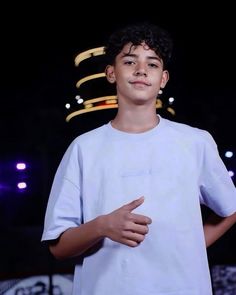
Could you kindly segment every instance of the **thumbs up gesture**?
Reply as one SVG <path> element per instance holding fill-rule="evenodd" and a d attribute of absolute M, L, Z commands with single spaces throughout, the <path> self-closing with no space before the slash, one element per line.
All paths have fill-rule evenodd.
<path fill-rule="evenodd" d="M 114 241 L 124 244 L 131 247 L 135 247 L 139 245 L 144 240 L 146 235 L 148 232 L 148 226 L 153 221 L 149 217 L 131 212 L 136 208 L 142 205 L 144 201 L 144 196 L 137 199 L 127 204 L 126 204 L 112 212 L 104 216 L 103 221 L 103 228 L 104 236 L 109 238 Z"/>

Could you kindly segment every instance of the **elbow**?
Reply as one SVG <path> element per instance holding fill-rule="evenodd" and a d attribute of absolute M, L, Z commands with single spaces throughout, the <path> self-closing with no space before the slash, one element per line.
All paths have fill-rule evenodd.
<path fill-rule="evenodd" d="M 236 222 L 236 212 L 234 212 L 234 213 L 226 217 L 224 217 L 225 221 L 226 219 L 229 224 L 230 225 L 234 225 Z"/>
<path fill-rule="evenodd" d="M 50 252 L 53 256 L 55 258 L 58 260 L 62 260 L 61 261 L 66 259 L 67 257 L 60 248 L 60 245 L 58 245 L 58 241 L 56 242 L 50 243 L 49 246 L 49 250 Z"/>
<path fill-rule="evenodd" d="M 236 212 L 234 212 L 231 216 L 233 225 L 236 224 Z"/>

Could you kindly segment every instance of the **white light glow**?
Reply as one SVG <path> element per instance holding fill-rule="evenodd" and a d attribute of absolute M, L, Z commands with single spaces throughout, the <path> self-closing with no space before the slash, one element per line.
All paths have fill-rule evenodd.
<path fill-rule="evenodd" d="M 231 171 L 228 171 L 230 177 L 233 177 L 234 176 L 234 172 L 230 170 Z"/>
<path fill-rule="evenodd" d="M 28 185 L 24 182 L 21 182 L 17 184 L 18 188 L 21 189 L 25 189 L 27 186 Z"/>
<path fill-rule="evenodd" d="M 85 101 L 81 98 L 79 98 L 77 101 L 78 104 L 81 104 Z"/>
<path fill-rule="evenodd" d="M 175 100 L 174 97 L 169 97 L 169 99 L 168 99 L 170 104 L 172 104 L 174 101 Z"/>
<path fill-rule="evenodd" d="M 16 167 L 18 170 L 22 170 L 26 169 L 26 164 L 24 163 L 18 163 L 17 162 Z"/>
<path fill-rule="evenodd" d="M 231 151 L 226 151 L 225 153 L 225 157 L 230 158 L 233 156 L 233 152 Z"/>

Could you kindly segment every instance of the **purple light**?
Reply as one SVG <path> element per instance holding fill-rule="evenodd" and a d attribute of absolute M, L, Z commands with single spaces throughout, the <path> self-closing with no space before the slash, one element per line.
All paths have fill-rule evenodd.
<path fill-rule="evenodd" d="M 16 167 L 18 170 L 22 170 L 26 169 L 26 164 L 24 163 L 18 163 L 17 162 Z"/>
<path fill-rule="evenodd" d="M 19 182 L 17 185 L 19 189 L 25 189 L 27 186 L 28 185 L 24 182 Z"/>

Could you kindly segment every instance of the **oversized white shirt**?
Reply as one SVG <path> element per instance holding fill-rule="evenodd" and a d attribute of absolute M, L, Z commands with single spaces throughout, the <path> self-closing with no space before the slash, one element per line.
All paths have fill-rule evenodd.
<path fill-rule="evenodd" d="M 204 204 L 221 216 L 227 216 L 233 214 L 236 210 L 236 190 L 225 166 L 219 156 L 215 142 L 207 131 L 170 121 L 159 116 L 160 120 L 158 126 L 146 132 L 136 134 L 123 132 L 113 128 L 110 123 L 104 125 L 77 137 L 68 148 L 57 170 L 52 187 L 48 203 L 42 240 L 50 240 L 58 238 L 62 232 L 71 227 L 76 227 L 101 215 L 106 214 L 141 196 L 145 197 L 144 203 L 133 212 L 149 216 L 152 220 L 149 231 L 144 240 L 140 245 L 134 248 L 123 245 L 106 238 L 93 249 L 84 255 L 83 262 L 76 264 L 75 268 L 73 290 L 73 295 L 211 295 L 212 291 L 202 221 L 200 204 Z"/>

